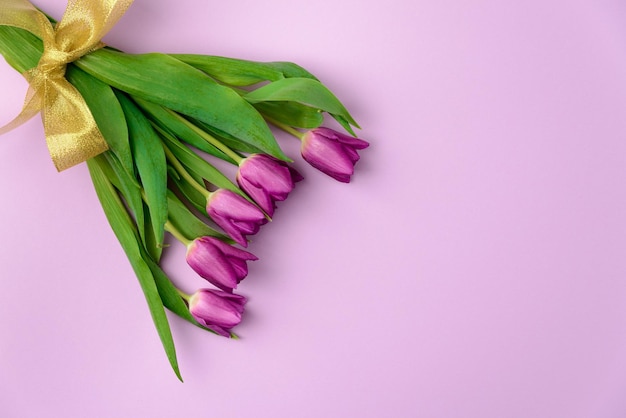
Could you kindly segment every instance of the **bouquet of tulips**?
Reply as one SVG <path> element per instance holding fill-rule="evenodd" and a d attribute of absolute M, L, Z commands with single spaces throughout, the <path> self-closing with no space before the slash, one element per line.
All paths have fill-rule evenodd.
<path fill-rule="evenodd" d="M 166 314 L 167 309 L 203 329 L 227 337 L 236 337 L 231 330 L 240 322 L 246 298 L 233 292 L 248 273 L 247 262 L 258 258 L 244 249 L 250 237 L 273 217 L 277 202 L 285 200 L 301 177 L 274 138 L 270 126 L 278 127 L 301 140 L 301 156 L 316 168 L 342 182 L 349 182 L 360 155 L 356 152 L 369 144 L 354 136 L 353 127 L 359 127 L 340 101 L 313 75 L 296 64 L 285 62 L 256 62 L 215 56 L 151 54 L 130 55 L 101 43 L 100 39 L 124 13 L 133 0 L 70 0 L 64 16 L 58 23 L 26 0 L 3 0 L 0 10 L 0 52 L 9 64 L 28 79 L 30 86 L 22 113 L 0 131 L 11 130 L 40 111 L 52 160 L 59 171 L 86 161 L 101 205 L 136 274 L 172 368 L 180 379 L 175 349 Z M 187 246 L 186 260 L 190 267 L 214 287 L 201 289 L 190 295 L 180 290 L 160 266 L 166 232 Z M 235 180 L 228 177 L 210 162 L 213 157 L 238 166 Z M 338 121 L 348 134 L 321 127 L 326 113 Z"/>

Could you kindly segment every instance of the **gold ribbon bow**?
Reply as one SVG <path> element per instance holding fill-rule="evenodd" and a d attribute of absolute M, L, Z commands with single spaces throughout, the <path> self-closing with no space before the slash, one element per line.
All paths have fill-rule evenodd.
<path fill-rule="evenodd" d="M 54 27 L 44 14 L 38 10 L 27 0 L 0 0 L 0 25 L 12 26 L 27 30 L 43 40 L 44 50 L 38 65 L 24 74 L 30 85 L 22 111 L 14 120 L 0 129 L 0 134 L 10 131 L 28 120 L 41 111 L 48 149 L 57 170 L 61 171 L 87 160 L 107 150 L 108 146 L 82 96 L 64 77 L 67 64 L 94 50 L 105 46 L 100 40 L 124 14 L 134 0 L 68 0 L 68 5 L 63 17 Z"/>

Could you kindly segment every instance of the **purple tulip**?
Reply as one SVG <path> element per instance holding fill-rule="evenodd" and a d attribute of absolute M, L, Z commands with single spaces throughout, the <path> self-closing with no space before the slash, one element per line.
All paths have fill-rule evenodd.
<path fill-rule="evenodd" d="M 320 127 L 311 130 L 305 134 L 302 141 L 301 152 L 304 159 L 313 166 L 332 177 L 341 182 L 349 183 L 354 170 L 354 166 L 359 159 L 357 150 L 367 148 L 370 144 L 363 140 L 340 133 L 328 128 Z"/>
<path fill-rule="evenodd" d="M 261 226 L 267 222 L 265 215 L 259 208 L 242 197 L 229 190 L 223 189 L 219 189 L 212 193 L 207 202 L 207 213 L 213 221 L 219 225 L 229 236 L 239 244 L 245 247 L 247 246 L 246 235 L 256 234 Z"/>
<path fill-rule="evenodd" d="M 236 178 L 239 185 L 270 217 L 273 216 L 276 201 L 281 201 L 285 200 L 294 187 L 296 182 L 302 180 L 302 176 L 299 173 L 284 162 L 265 154 L 254 154 L 244 159 L 240 165 Z"/>
<path fill-rule="evenodd" d="M 218 290 L 204 289 L 200 289 L 193 294 L 189 300 L 189 310 L 192 316 L 202 325 L 225 337 L 230 337 L 230 330 L 240 323 L 246 300 L 243 296 L 227 293 Z"/>
<path fill-rule="evenodd" d="M 202 277 L 217 287 L 227 292 L 231 292 L 237 285 L 242 280 L 247 276 L 248 270 L 246 262 L 250 260 L 257 260 L 258 258 L 247 251 L 237 248 L 222 241 L 216 238 L 205 236 L 196 239 L 190 243 L 187 249 L 186 259 L 188 264 Z"/>

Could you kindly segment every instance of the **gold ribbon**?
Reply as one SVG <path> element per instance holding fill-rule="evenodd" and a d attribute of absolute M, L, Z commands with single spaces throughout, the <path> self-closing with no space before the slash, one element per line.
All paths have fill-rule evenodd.
<path fill-rule="evenodd" d="M 37 66 L 23 74 L 30 85 L 21 113 L 12 121 L 0 129 L 0 134 L 10 131 L 28 120 L 41 111 L 48 149 L 57 170 L 61 171 L 87 160 L 107 150 L 108 146 L 82 96 L 64 77 L 67 64 L 94 50 L 105 46 L 100 40 L 124 14 L 134 0 L 68 0 L 68 5 L 62 19 L 54 26 L 49 21 L 43 13 L 38 10 L 27 0 L 0 0 L 0 25 L 12 26 L 27 30 L 43 40 L 44 50 L 41 58 Z"/>

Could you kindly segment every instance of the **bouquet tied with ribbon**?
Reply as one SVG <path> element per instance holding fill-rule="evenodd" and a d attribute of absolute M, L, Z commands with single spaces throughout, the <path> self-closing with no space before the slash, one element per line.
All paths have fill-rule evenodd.
<path fill-rule="evenodd" d="M 3 0 L 0 10 L 0 54 L 30 82 L 22 112 L 0 130 L 0 134 L 15 128 L 41 112 L 47 144 L 54 165 L 60 172 L 85 161 L 106 216 L 136 274 L 172 368 L 182 381 L 165 308 L 208 332 L 228 337 L 236 337 L 232 330 L 241 320 L 246 298 L 233 292 L 248 273 L 247 262 L 258 259 L 246 249 L 250 237 L 272 218 L 278 202 L 285 200 L 302 176 L 288 164 L 292 161 L 282 150 L 269 127 L 276 127 L 301 140 L 301 156 L 314 167 L 342 182 L 349 183 L 361 150 L 369 144 L 355 137 L 353 127 L 359 127 L 342 103 L 311 73 L 291 62 L 259 62 L 215 56 L 159 53 L 132 55 L 102 44 L 101 39 L 132 5 L 132 0 L 70 0 L 63 18 L 57 22 L 26 0 Z M 190 294 L 184 293 L 160 267 L 166 232 L 186 246 L 186 263 L 211 285 Z M 216 158 L 237 166 L 237 176 L 232 180 L 210 162 Z M 348 132 L 344 133 L 321 126 L 327 113 Z"/>

